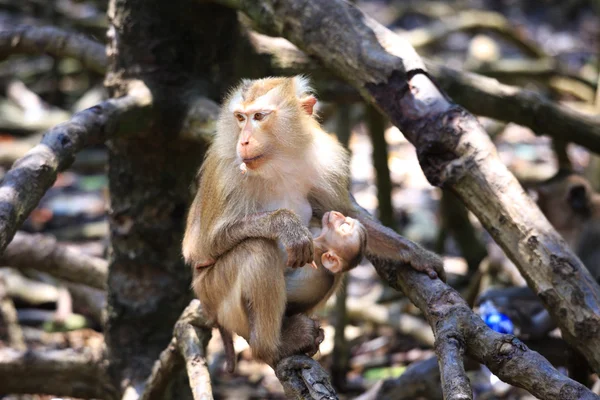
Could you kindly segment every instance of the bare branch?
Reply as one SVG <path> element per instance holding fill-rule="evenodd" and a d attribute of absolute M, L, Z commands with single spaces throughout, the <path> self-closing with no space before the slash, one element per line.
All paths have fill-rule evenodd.
<path fill-rule="evenodd" d="M 2 348 L 0 352 L 0 393 L 23 394 L 27 393 L 46 394 L 83 398 L 95 398 L 102 399 L 111 398 L 111 387 L 102 362 L 101 351 L 87 348 L 83 353 L 72 349 L 40 351 L 36 350 L 20 351 L 9 348 Z"/>
<path fill-rule="evenodd" d="M 0 257 L 0 262 L 4 265 L 19 268 L 32 268 L 70 282 L 84 284 L 99 289 L 105 290 L 108 271 L 108 264 L 106 260 L 100 258 L 89 256 L 79 251 L 64 245 L 59 244 L 54 237 L 39 234 L 33 235 L 17 231 L 12 241 Z"/>
<path fill-rule="evenodd" d="M 77 59 L 86 67 L 100 74 L 104 74 L 106 69 L 107 61 L 105 46 L 80 34 L 69 32 L 53 27 L 41 27 L 21 25 L 9 30 L 0 31 L 0 53 L 9 54 L 25 53 L 28 54 L 48 54 L 57 57 L 69 57 Z"/>
<path fill-rule="evenodd" d="M 194 381 L 190 375 L 190 385 L 195 397 L 196 395 L 195 388 L 202 389 L 202 385 L 196 385 L 197 376 L 202 384 L 208 383 L 207 393 L 212 393 L 210 386 L 210 380 L 204 381 L 208 374 L 203 354 L 205 345 L 210 338 L 210 330 L 199 301 L 195 298 L 183 311 L 174 328 L 174 336 L 167 348 L 162 351 L 154 365 L 151 373 L 146 381 L 144 390 L 139 399 L 144 400 L 162 399 L 167 386 L 172 379 L 175 373 L 183 367 L 185 354 L 182 358 L 182 347 L 184 352 L 191 356 L 190 361 L 194 355 L 200 355 L 200 362 L 199 371 L 194 371 L 195 367 L 192 365 L 192 370 L 188 369 L 188 374 L 194 374 Z M 196 335 L 200 344 L 200 352 L 193 353 L 199 348 L 194 348 L 195 344 L 188 342 Z M 205 332 L 200 333 L 188 331 L 191 328 L 205 329 Z M 178 345 L 178 336 L 187 341 L 182 345 Z M 201 337 L 203 342 L 199 341 Z"/>
<path fill-rule="evenodd" d="M 212 390 L 205 352 L 205 345 L 210 337 L 210 330 L 207 335 L 206 333 L 186 322 L 178 322 L 175 327 L 174 333 L 179 351 L 185 361 L 190 386 L 194 400 L 208 399 L 212 399 Z"/>
<path fill-rule="evenodd" d="M 441 380 L 445 399 L 452 400 L 461 400 L 472 399 L 473 395 L 469 379 L 466 374 L 463 362 L 464 345 L 450 335 L 445 337 L 440 337 L 436 342 L 436 352 L 439 364 L 441 375 Z"/>
<path fill-rule="evenodd" d="M 140 82 L 138 90 L 131 90 L 130 95 L 121 98 L 108 100 L 75 114 L 70 120 L 51 129 L 44 136 L 40 144 L 32 149 L 7 172 L 0 186 L 0 255 L 3 252 L 18 228 L 36 206 L 44 194 L 53 184 L 59 171 L 63 170 L 71 164 L 77 152 L 88 145 L 105 141 L 111 135 L 115 134 L 127 124 L 119 124 L 126 118 L 135 115 L 144 109 L 148 110 L 151 103 L 151 97 L 149 92 Z"/>

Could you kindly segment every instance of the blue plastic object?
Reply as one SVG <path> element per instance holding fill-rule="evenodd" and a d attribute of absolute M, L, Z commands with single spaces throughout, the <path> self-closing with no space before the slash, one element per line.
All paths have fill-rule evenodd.
<path fill-rule="evenodd" d="M 492 302 L 488 300 L 484 303 L 480 305 L 480 315 L 485 324 L 493 330 L 500 333 L 507 334 L 512 334 L 514 331 L 514 326 L 512 322 L 509 317 L 502 313 L 498 311 Z"/>

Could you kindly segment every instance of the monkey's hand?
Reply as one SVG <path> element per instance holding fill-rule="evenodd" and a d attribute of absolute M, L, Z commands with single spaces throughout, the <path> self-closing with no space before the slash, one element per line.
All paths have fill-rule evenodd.
<path fill-rule="evenodd" d="M 287 254 L 287 266 L 295 268 L 302 267 L 307 264 L 310 264 L 314 259 L 314 250 L 313 239 L 311 233 L 307 227 L 303 226 L 299 220 L 297 218 L 287 220 L 283 227 L 282 231 L 280 232 L 279 239 Z"/>
<path fill-rule="evenodd" d="M 430 278 L 434 279 L 438 277 L 445 282 L 446 280 L 446 276 L 443 264 L 442 258 L 436 254 L 425 249 L 411 242 L 412 246 L 405 248 L 400 251 L 400 257 L 403 262 L 410 264 L 412 268 L 420 272 L 426 273 Z"/>

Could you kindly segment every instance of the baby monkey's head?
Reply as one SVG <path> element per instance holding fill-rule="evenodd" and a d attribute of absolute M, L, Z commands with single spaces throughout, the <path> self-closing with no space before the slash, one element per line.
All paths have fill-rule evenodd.
<path fill-rule="evenodd" d="M 315 251 L 315 260 L 323 265 L 327 269 L 334 274 L 347 271 L 353 268 L 359 264 L 364 254 L 367 243 L 367 233 L 365 228 L 358 220 L 345 216 L 339 212 L 335 211 L 324 213 L 322 220 L 322 230 L 319 236 L 314 239 Z"/>

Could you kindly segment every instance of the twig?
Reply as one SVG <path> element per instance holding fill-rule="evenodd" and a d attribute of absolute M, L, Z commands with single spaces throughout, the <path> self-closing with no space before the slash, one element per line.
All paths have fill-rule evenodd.
<path fill-rule="evenodd" d="M 106 283 L 108 272 L 108 264 L 106 260 L 100 258 L 89 256 L 75 249 L 59 244 L 54 237 L 40 234 L 29 234 L 17 231 L 12 241 L 0 257 L 0 263 L 16 268 L 32 268 L 69 282 L 83 284 L 97 289 L 106 290 Z"/>
<path fill-rule="evenodd" d="M 106 69 L 107 61 L 106 52 L 103 45 L 80 34 L 65 31 L 57 28 L 51 27 L 24 26 L 22 25 L 8 30 L 0 31 L 0 53 L 9 54 L 25 53 L 28 54 L 48 54 L 57 57 L 70 57 L 81 61 L 84 66 L 100 74 L 104 74 Z"/>
<path fill-rule="evenodd" d="M 121 98 L 108 100 L 75 114 L 70 120 L 51 129 L 44 136 L 40 144 L 33 148 L 22 158 L 18 160 L 6 174 L 0 186 L 0 255 L 2 253 L 20 226 L 54 182 L 58 172 L 68 167 L 73 161 L 75 154 L 87 145 L 104 142 L 110 135 L 118 133 L 119 128 L 128 124 L 118 124 L 125 118 L 144 108 L 150 108 L 151 97 L 147 89 L 140 82 L 140 88 L 131 91 L 129 95 Z"/>
<path fill-rule="evenodd" d="M 2 348 L 0 352 L 0 393 L 26 394 L 31 393 L 48 394 L 81 398 L 94 398 L 105 399 L 110 398 L 111 388 L 104 366 L 101 361 L 101 352 L 96 349 L 87 349 L 81 352 L 70 349 L 60 350 L 36 350 L 20 351 L 9 348 Z"/>

